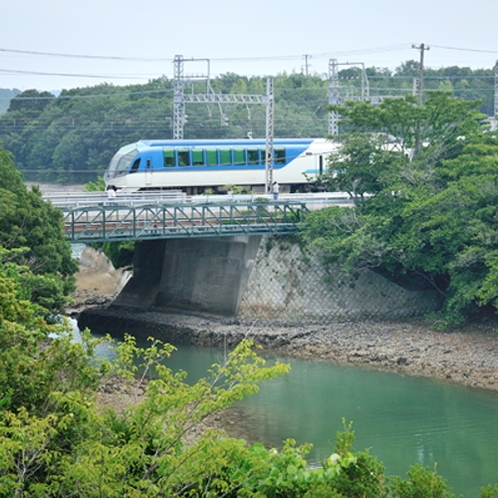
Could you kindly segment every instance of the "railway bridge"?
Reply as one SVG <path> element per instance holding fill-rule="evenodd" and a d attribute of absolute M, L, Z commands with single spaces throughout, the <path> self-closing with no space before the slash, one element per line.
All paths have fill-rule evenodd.
<path fill-rule="evenodd" d="M 56 193 L 43 196 L 63 211 L 65 230 L 70 241 L 76 243 L 107 242 L 136 240 L 133 275 L 113 305 L 147 309 L 154 306 L 181 307 L 235 315 L 245 291 L 262 236 L 267 235 L 286 235 L 295 233 L 300 229 L 299 224 L 306 213 L 332 205 L 348 205 L 350 201 L 347 195 L 341 193 L 284 195 L 276 201 L 267 196 L 237 195 L 187 197 L 181 192 L 121 194 L 111 201 L 104 193 L 90 193 L 74 194 Z"/>
<path fill-rule="evenodd" d="M 342 193 L 308 194 L 289 194 L 274 200 L 267 196 L 242 195 L 202 196 L 187 196 L 181 192 L 165 193 L 139 193 L 121 194 L 115 199 L 111 200 L 103 193 L 54 193 L 43 197 L 62 210 L 64 217 L 65 232 L 72 243 L 111 242 L 129 240 L 140 241 L 179 238 L 194 238 L 293 234 L 299 230 L 299 223 L 307 212 L 332 205 L 346 205 L 350 203 L 348 196 Z"/>

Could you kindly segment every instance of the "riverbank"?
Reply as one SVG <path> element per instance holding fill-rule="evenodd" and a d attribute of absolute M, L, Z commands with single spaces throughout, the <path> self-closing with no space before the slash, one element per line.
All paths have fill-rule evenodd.
<path fill-rule="evenodd" d="M 189 313 L 176 310 L 168 310 L 141 312 L 120 307 L 104 306 L 85 310 L 80 316 L 80 326 L 103 329 L 112 334 L 136 331 L 143 337 L 153 336 L 173 344 L 190 344 L 202 346 L 231 347 L 245 337 L 251 338 L 267 351 L 288 356 L 355 365 L 406 374 L 436 378 L 468 386 L 498 391 L 498 336 L 495 322 L 470 324 L 463 328 L 449 332 L 436 331 L 423 321 L 395 322 L 378 322 L 296 323 L 290 324 L 281 322 L 249 321 L 200 313 Z"/>
<path fill-rule="evenodd" d="M 249 337 L 269 351 L 288 356 L 356 365 L 404 374 L 431 377 L 472 387 L 498 391 L 498 319 L 468 324 L 450 332 L 436 331 L 431 324 L 420 320 L 397 322 L 377 322 L 373 321 L 351 322 L 289 323 L 259 320 L 245 320 L 201 313 L 190 313 L 174 310 L 140 312 L 136 310 L 112 306 L 113 300 L 129 278 L 129 272 L 114 269 L 102 253 L 86 246 L 80 260 L 80 271 L 77 275 L 77 291 L 73 294 L 74 304 L 69 312 L 79 318 L 80 326 L 119 335 L 137 330 L 144 337 L 153 336 L 170 343 L 221 347 L 232 346 L 245 337 Z"/>

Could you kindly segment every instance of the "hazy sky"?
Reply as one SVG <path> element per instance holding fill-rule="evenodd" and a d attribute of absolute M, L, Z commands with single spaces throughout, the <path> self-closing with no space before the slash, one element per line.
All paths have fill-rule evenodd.
<path fill-rule="evenodd" d="M 0 32 L 0 88 L 51 90 L 90 86 L 103 82 L 119 85 L 142 83 L 161 76 L 173 77 L 173 60 L 175 55 L 204 60 L 185 64 L 185 74 L 206 73 L 209 67 L 212 76 L 232 72 L 242 75 L 275 75 L 281 72 L 302 72 L 308 55 L 308 73 L 327 74 L 329 58 L 337 58 L 339 63 L 361 62 L 366 65 L 394 69 L 406 60 L 419 59 L 419 51 L 411 47 L 423 43 L 431 47 L 425 54 L 425 66 L 436 68 L 455 65 L 476 68 L 493 68 L 498 57 L 498 0 L 303 0 L 52 0 L 5 0 L 0 7 L 2 21 Z"/>

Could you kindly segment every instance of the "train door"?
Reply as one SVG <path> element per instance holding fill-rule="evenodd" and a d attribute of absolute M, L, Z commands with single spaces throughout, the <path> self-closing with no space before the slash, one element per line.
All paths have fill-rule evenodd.
<path fill-rule="evenodd" d="M 151 187 L 152 185 L 152 157 L 146 157 L 145 160 L 145 183 L 146 187 Z"/>

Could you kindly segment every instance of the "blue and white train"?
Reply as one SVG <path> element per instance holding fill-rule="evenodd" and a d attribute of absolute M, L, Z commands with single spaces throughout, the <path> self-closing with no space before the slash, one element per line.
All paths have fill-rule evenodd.
<path fill-rule="evenodd" d="M 106 185 L 129 191 L 168 189 L 182 190 L 189 195 L 203 193 L 207 188 L 217 193 L 224 193 L 227 185 L 239 186 L 246 191 L 257 193 L 264 192 L 266 179 L 265 164 L 265 153 L 266 143 L 264 139 L 245 139 L 241 140 L 143 140 L 122 147 L 114 156 L 104 174 Z M 327 170 L 328 157 L 337 145 L 327 139 L 274 139 L 274 152 L 273 179 L 279 183 L 281 192 L 314 191 L 317 177 Z"/>

